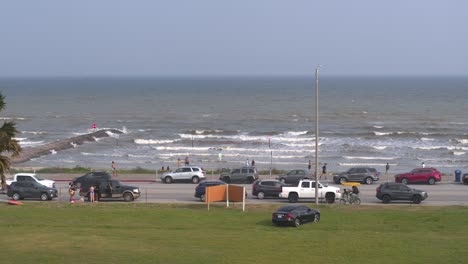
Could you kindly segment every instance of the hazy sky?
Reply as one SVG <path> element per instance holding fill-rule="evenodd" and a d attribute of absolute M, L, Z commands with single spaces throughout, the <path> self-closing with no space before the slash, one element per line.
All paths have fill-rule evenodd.
<path fill-rule="evenodd" d="M 243 75 L 313 75 L 316 64 L 323 64 L 322 75 L 468 75 L 468 0 L 394 0 L 390 1 L 368 0 L 323 0 L 319 1 L 311 0 L 298 1 L 292 0 L 169 0 L 165 1 L 151 0 L 120 1 L 116 0 L 84 0 L 76 1 L 52 0 L 8 1 L 0 2 L 0 77 L 30 76 L 149 76 L 214 75 L 218 76 Z"/>

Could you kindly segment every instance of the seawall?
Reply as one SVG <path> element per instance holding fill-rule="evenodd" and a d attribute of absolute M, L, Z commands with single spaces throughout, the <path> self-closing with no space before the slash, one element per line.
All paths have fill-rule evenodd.
<path fill-rule="evenodd" d="M 104 129 L 95 132 L 53 142 L 41 146 L 35 147 L 24 148 L 19 156 L 11 159 L 13 165 L 25 162 L 31 159 L 50 154 L 54 151 L 59 151 L 68 149 L 73 148 L 77 145 L 81 145 L 86 142 L 92 142 L 99 138 L 108 137 L 113 134 L 122 134 L 122 132 L 118 130 L 114 129 Z"/>

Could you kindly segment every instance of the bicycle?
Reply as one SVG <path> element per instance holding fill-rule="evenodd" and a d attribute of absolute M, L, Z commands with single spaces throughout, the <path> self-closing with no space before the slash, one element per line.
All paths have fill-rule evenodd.
<path fill-rule="evenodd" d="M 360 205 L 361 203 L 361 201 L 358 195 L 354 193 L 350 192 L 352 191 L 347 191 L 345 188 L 341 199 L 340 200 L 340 204 L 344 204 L 342 205 L 349 204 L 355 204 Z"/>

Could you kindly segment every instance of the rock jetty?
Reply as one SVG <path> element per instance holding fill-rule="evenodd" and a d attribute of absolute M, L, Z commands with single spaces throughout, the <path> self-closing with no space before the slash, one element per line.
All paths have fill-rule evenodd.
<path fill-rule="evenodd" d="M 22 163 L 38 157 L 51 154 L 51 153 L 76 147 L 77 145 L 81 145 L 85 142 L 89 142 L 96 141 L 96 139 L 101 138 L 108 137 L 114 135 L 119 135 L 123 132 L 115 129 L 104 129 L 98 131 L 87 134 L 82 135 L 49 143 L 41 146 L 25 148 L 21 153 L 20 156 L 11 159 L 12 163 L 15 164 Z"/>

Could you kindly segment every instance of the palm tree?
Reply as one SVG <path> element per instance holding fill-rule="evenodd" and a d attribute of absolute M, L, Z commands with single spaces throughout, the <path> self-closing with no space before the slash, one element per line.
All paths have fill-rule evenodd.
<path fill-rule="evenodd" d="M 3 189 L 6 189 L 6 180 L 5 173 L 9 172 L 10 167 L 11 163 L 10 157 L 15 157 L 19 155 L 22 149 L 18 141 L 14 139 L 15 135 L 20 132 L 15 128 L 16 124 L 13 122 L 4 122 L 0 129 L 0 167 L 1 185 Z M 0 91 L 0 112 L 4 110 L 6 105 L 5 98 Z"/>

